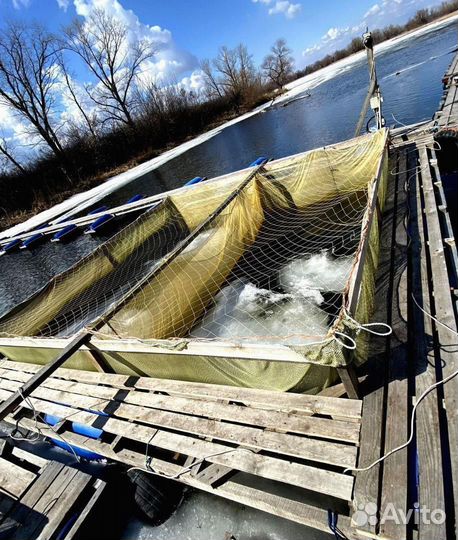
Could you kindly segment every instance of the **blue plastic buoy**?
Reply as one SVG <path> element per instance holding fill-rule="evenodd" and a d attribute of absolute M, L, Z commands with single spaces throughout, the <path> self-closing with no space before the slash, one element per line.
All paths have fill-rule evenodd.
<path fill-rule="evenodd" d="M 190 186 L 201 182 L 205 179 L 203 178 L 198 176 L 188 181 L 184 184 L 186 186 Z"/>
<path fill-rule="evenodd" d="M 23 249 L 28 249 L 42 241 L 45 237 L 46 236 L 42 233 L 37 233 L 29 237 L 22 241 L 22 245 L 20 247 L 21 251 Z"/>
<path fill-rule="evenodd" d="M 77 225 L 73 224 L 72 224 L 65 227 L 59 231 L 55 233 L 51 240 L 51 242 L 58 242 L 70 239 L 77 231 L 78 229 Z"/>
<path fill-rule="evenodd" d="M 126 204 L 130 204 L 142 199 L 143 199 L 143 195 L 139 194 L 137 194 L 129 199 Z"/>
<path fill-rule="evenodd" d="M 68 452 L 73 453 L 88 460 L 98 460 L 103 459 L 103 456 L 80 447 L 68 443 L 56 438 L 51 438 L 54 444 Z M 103 433 L 103 430 L 75 422 L 71 422 L 73 432 L 87 437 L 96 440 L 100 439 Z M 62 420 L 60 417 L 45 413 L 44 418 L 45 422 L 50 426 L 54 426 Z M 95 411 L 87 410 L 90 412 L 103 416 L 107 416 L 106 414 Z"/>
<path fill-rule="evenodd" d="M 248 166 L 251 167 L 252 167 L 261 165 L 268 161 L 268 158 L 266 157 L 261 157 L 263 156 L 259 157 Z"/>
<path fill-rule="evenodd" d="M 115 218 L 115 214 L 105 214 L 93 222 L 84 232 L 84 234 L 94 234 L 99 232 L 110 222 Z"/>
<path fill-rule="evenodd" d="M 5 253 L 9 253 L 19 249 L 19 248 L 21 244 L 22 243 L 20 239 L 17 238 L 12 240 L 3 247 L 3 252 Z"/>

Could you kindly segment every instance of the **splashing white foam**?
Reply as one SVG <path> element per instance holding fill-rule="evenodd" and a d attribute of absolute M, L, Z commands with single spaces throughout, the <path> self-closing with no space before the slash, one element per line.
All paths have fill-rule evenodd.
<path fill-rule="evenodd" d="M 221 290 L 215 298 L 215 304 L 206 314 L 202 320 L 191 332 L 191 337 L 232 339 L 261 338 L 266 343 L 284 342 L 290 344 L 301 344 L 322 339 L 326 335 L 329 328 L 329 315 L 322 308 L 325 301 L 322 292 L 339 292 L 343 290 L 349 275 L 353 259 L 349 257 L 333 258 L 327 251 L 307 257 L 291 261 L 279 271 L 279 283 L 285 292 L 281 293 L 257 287 L 247 280 L 236 280 Z"/>
<path fill-rule="evenodd" d="M 289 294 L 283 294 L 259 288 L 247 281 L 238 280 L 223 288 L 215 298 L 215 305 L 208 312 L 202 321 L 191 333 L 191 337 L 212 338 L 219 337 L 225 339 L 250 338 L 263 338 L 263 342 L 274 343 L 284 338 L 286 343 L 293 344 L 298 344 L 316 340 L 318 336 L 324 336 L 328 330 L 327 320 L 328 316 L 315 302 Z"/>
<path fill-rule="evenodd" d="M 279 273 L 279 282 L 281 286 L 286 292 L 294 294 L 299 294 L 307 298 L 315 298 L 318 304 L 322 304 L 318 300 L 322 296 L 319 291 L 338 292 L 342 292 L 349 277 L 353 261 L 353 256 L 345 256 L 336 258 L 331 256 L 327 250 L 322 252 L 305 258 L 293 260 L 282 268 Z"/>

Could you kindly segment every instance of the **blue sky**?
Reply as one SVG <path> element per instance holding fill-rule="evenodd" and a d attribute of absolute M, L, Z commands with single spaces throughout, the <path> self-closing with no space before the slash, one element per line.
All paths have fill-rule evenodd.
<path fill-rule="evenodd" d="M 361 26 L 367 23 L 372 27 L 379 27 L 387 24 L 404 22 L 420 7 L 438 5 L 441 0 L 363 0 L 356 1 L 344 0 L 327 0 L 322 2 L 304 0 L 179 0 L 0 0 L 0 10 L 1 18 L 35 19 L 56 30 L 70 22 L 85 5 L 99 4 L 114 9 L 115 4 L 119 4 L 124 11 L 132 11 L 141 24 L 160 27 L 169 31 L 177 53 L 184 50 L 194 57 L 194 62 L 188 62 L 184 67 L 190 69 L 197 67 L 197 59 L 214 56 L 220 45 L 234 46 L 240 42 L 245 43 L 255 59 L 259 63 L 277 37 L 285 37 L 293 51 L 297 67 L 301 67 L 349 41 L 355 35 L 359 35 Z"/>

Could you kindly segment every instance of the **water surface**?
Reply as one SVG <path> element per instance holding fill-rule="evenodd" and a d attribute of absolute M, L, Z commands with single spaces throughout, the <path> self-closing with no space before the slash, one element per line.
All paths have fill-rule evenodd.
<path fill-rule="evenodd" d="M 212 177 L 243 168 L 260 155 L 279 158 L 321 146 L 335 143 L 352 137 L 368 84 L 368 72 L 366 62 L 361 59 L 344 72 L 312 89 L 310 97 L 293 101 L 285 107 L 279 105 L 224 129 L 221 133 L 184 153 L 111 194 L 96 204 L 118 205 L 134 194 L 152 195 L 181 186 L 188 179 L 198 175 Z M 377 56 L 377 71 L 384 98 L 384 114 L 388 126 L 411 123 L 430 118 L 436 110 L 442 92 L 441 79 L 452 59 L 452 51 L 457 43 L 457 25 L 453 24 L 436 32 L 422 35 L 396 45 L 395 49 L 384 51 Z M 50 278 L 67 269 L 93 250 L 104 239 L 86 235 L 81 235 L 67 244 L 48 242 L 30 251 L 23 251 L 0 257 L 0 316 L 44 285 Z"/>

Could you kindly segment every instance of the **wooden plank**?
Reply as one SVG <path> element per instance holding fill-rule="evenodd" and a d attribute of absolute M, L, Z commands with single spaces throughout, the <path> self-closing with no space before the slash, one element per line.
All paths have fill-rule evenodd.
<path fill-rule="evenodd" d="M 64 497 L 67 489 L 76 476 L 78 471 L 69 467 L 64 466 L 54 478 L 47 489 L 40 489 L 38 497 L 34 505 L 26 504 L 24 500 L 20 502 L 30 509 L 26 519 L 21 520 L 21 525 L 16 531 L 11 540 L 19 540 L 36 539 L 42 533 L 48 521 L 48 515 L 54 515 L 55 511 L 53 512 L 54 507 L 59 507 L 60 500 Z M 39 489 L 36 482 L 32 488 Z"/>
<path fill-rule="evenodd" d="M 429 168 L 426 166 L 422 168 L 422 190 L 424 199 L 426 223 L 431 270 L 433 293 L 433 316 L 450 328 L 452 332 L 433 321 L 431 323 L 439 344 L 437 351 L 442 372 L 442 377 L 447 377 L 458 369 L 458 351 L 456 344 L 457 323 L 455 317 L 448 275 L 434 190 Z M 443 386 L 445 402 L 446 424 L 449 443 L 449 452 L 452 477 L 452 486 L 455 516 L 458 516 L 458 377 L 455 377 Z M 420 157 L 422 163 L 428 163 L 428 156 L 426 148 L 421 148 Z"/>
<path fill-rule="evenodd" d="M 110 386 L 116 388 L 130 390 L 134 389 L 165 393 L 176 396 L 222 400 L 226 400 L 252 406 L 281 411 L 296 411 L 311 414 L 327 415 L 335 417 L 361 419 L 361 400 L 342 399 L 331 397 L 289 393 L 221 385 L 215 385 L 145 377 L 136 377 L 114 374 L 101 374 L 87 371 L 59 368 L 52 377 L 76 381 L 90 384 Z M 12 369 L 35 374 L 41 367 L 27 363 L 7 361 L 1 364 L 3 369 Z"/>
<path fill-rule="evenodd" d="M 25 461 L 34 465 L 39 469 L 43 468 L 50 461 L 36 454 L 27 451 L 15 445 L 12 449 L 12 455 L 21 460 Z"/>
<path fill-rule="evenodd" d="M 74 523 L 71 528 L 65 536 L 65 540 L 72 540 L 78 536 L 81 530 L 86 524 L 92 513 L 96 510 L 97 506 L 100 502 L 102 497 L 106 490 L 107 486 L 106 482 L 101 480 L 97 480 L 95 486 L 95 490 L 93 494 L 88 502 Z"/>
<path fill-rule="evenodd" d="M 37 476 L 34 473 L 27 470 L 14 463 L 3 458 L 0 458 L 0 491 L 16 498 L 19 498 L 26 490 Z"/>
<path fill-rule="evenodd" d="M 91 335 L 88 331 L 84 331 L 79 334 L 59 353 L 57 357 L 37 371 L 34 376 L 30 379 L 21 387 L 19 391 L 13 394 L 6 400 L 0 404 L 0 421 L 12 412 L 22 401 L 24 397 L 28 395 L 36 388 L 71 356 L 77 350 L 86 342 L 90 339 Z"/>
<path fill-rule="evenodd" d="M 259 427 L 268 428 L 275 431 L 289 432 L 349 442 L 358 443 L 359 439 L 359 424 L 355 422 L 349 422 L 294 413 L 262 410 L 239 405 L 170 396 L 134 391 L 119 392 L 118 389 L 50 378 L 43 383 L 41 387 L 84 396 L 87 408 L 100 411 L 109 410 L 114 410 L 114 404 L 111 400 L 122 403 L 181 413 L 189 414 L 216 419 L 220 419 Z M 4 380 L 24 382 L 32 375 L 26 373 L 10 370 L 4 370 L 0 369 L 0 387 L 4 386 Z M 16 387 L 7 385 L 3 388 L 11 390 Z"/>
<path fill-rule="evenodd" d="M 72 512 L 72 508 L 78 499 L 89 485 L 92 481 L 91 476 L 81 471 L 77 471 L 75 475 L 71 477 L 71 479 L 63 489 L 59 496 L 58 491 L 53 484 L 51 495 L 56 497 L 55 502 L 51 507 L 46 507 L 46 516 L 47 520 L 45 526 L 37 537 L 33 536 L 38 540 L 46 540 L 54 537 L 59 528 L 68 520 Z M 75 471 L 69 467 L 66 467 L 66 470 Z M 71 472 L 69 472 L 69 477 L 71 476 Z"/>
<path fill-rule="evenodd" d="M 108 413 L 113 409 L 116 416 L 131 421 L 137 421 L 148 424 L 172 429 L 205 437 L 218 439 L 237 444 L 319 462 L 328 463 L 339 466 L 345 466 L 349 463 L 355 463 L 356 457 L 356 448 L 338 443 L 306 438 L 288 434 L 266 431 L 256 428 L 245 426 L 240 426 L 228 423 L 173 413 L 120 403 L 105 407 L 100 407 L 100 402 L 95 398 L 66 393 L 45 388 L 38 388 L 31 395 L 42 400 L 50 400 L 70 406 L 93 411 L 97 407 Z M 15 392 L 20 383 L 3 380 L 0 392 L 0 397 L 8 396 L 8 392 Z M 40 403 L 40 407 L 46 407 L 45 403 Z"/>
<path fill-rule="evenodd" d="M 384 435 L 384 406 L 387 353 L 387 346 L 388 338 L 371 337 L 368 365 L 368 376 L 365 382 L 366 392 L 363 404 L 358 467 L 363 468 L 377 460 L 382 455 L 382 443 Z M 391 297 L 390 289 L 392 285 L 393 263 L 393 238 L 395 234 L 397 219 L 397 193 L 398 185 L 397 178 L 390 175 L 387 182 L 387 194 L 380 235 L 380 252 L 376 283 L 377 285 L 375 298 L 376 311 L 373 316 L 373 320 L 389 323 L 391 308 Z M 368 504 L 379 507 L 380 484 L 380 465 L 376 465 L 367 471 L 356 472 L 353 502 L 353 511 L 364 510 Z M 371 523 L 360 524 L 353 519 L 353 525 L 365 535 L 375 536 L 377 532 L 377 524 Z M 396 157 L 394 161 L 390 161 L 390 171 L 396 167 L 396 172 L 400 171 Z"/>
<path fill-rule="evenodd" d="M 393 228 L 392 249 L 392 264 L 390 284 L 390 310 L 389 323 L 394 331 L 389 339 L 386 405 L 386 422 L 384 442 L 384 454 L 401 444 L 408 438 L 408 409 L 409 405 L 408 386 L 408 333 L 407 318 L 408 294 L 407 271 L 407 251 L 408 241 L 405 228 L 406 204 L 406 195 L 404 188 L 406 177 L 405 171 L 409 168 L 405 152 L 401 152 L 399 158 L 399 172 L 396 181 L 397 186 L 395 227 Z M 408 479 L 407 460 L 408 456 L 406 448 L 394 454 L 384 461 L 380 505 L 380 513 L 383 514 L 388 504 L 404 512 L 407 512 L 407 487 Z M 406 538 L 406 526 L 392 519 L 380 524 L 379 533 L 383 537 L 401 540 Z"/>
<path fill-rule="evenodd" d="M 346 395 L 346 391 L 343 383 L 338 383 L 331 386 L 325 388 L 316 395 L 338 398 L 342 398 Z M 366 380 L 367 376 L 366 375 L 358 377 L 358 386 L 362 384 Z"/>
<path fill-rule="evenodd" d="M 108 339 L 98 339 L 94 336 L 91 341 L 92 348 L 84 347 L 80 350 L 87 351 L 96 349 L 107 356 L 118 353 L 130 353 L 150 355 L 152 358 L 166 354 L 186 358 L 190 356 L 203 356 L 226 359 L 244 359 L 252 361 L 272 361 L 286 363 L 308 364 L 307 359 L 302 355 L 286 345 L 262 343 L 235 343 L 220 341 L 214 341 L 208 342 L 196 340 L 187 340 L 183 338 L 182 342 L 187 347 L 177 347 L 177 340 L 144 340 L 140 341 L 126 338 Z M 0 337 L 0 347 L 19 348 L 55 349 L 59 351 L 69 343 L 69 338 L 50 338 L 20 337 L 10 338 Z"/>
<path fill-rule="evenodd" d="M 439 417 L 441 408 L 437 390 L 428 395 L 417 410 L 416 419 L 416 442 L 418 455 L 419 485 L 418 501 L 421 507 L 445 510 L 445 498 L 443 480 L 443 468 Z M 419 178 L 417 174 L 409 193 L 411 217 L 410 235 L 411 239 L 411 269 L 410 274 L 412 294 L 415 299 L 427 312 L 431 312 L 430 301 L 429 280 L 426 256 L 426 237 L 423 225 L 423 207 L 421 199 Z M 436 358 L 431 342 L 433 334 L 431 321 L 412 301 L 409 315 L 411 319 L 409 342 L 410 342 L 411 356 L 415 363 L 415 393 L 417 398 L 431 385 L 436 382 Z M 432 538 L 446 538 L 446 525 L 428 520 L 420 520 L 418 526 L 421 539 Z"/>
<path fill-rule="evenodd" d="M 22 498 L 19 506 L 16 507 L 10 516 L 21 525 L 17 531 L 21 539 L 20 533 L 23 526 L 29 518 L 30 521 L 37 517 L 33 512 L 33 508 L 38 502 L 44 493 L 53 482 L 65 465 L 55 462 L 50 462 L 46 467 L 42 474 L 40 474 L 29 490 L 25 494 Z"/>
<path fill-rule="evenodd" d="M 102 417 L 104 431 L 131 439 L 146 444 L 149 440 L 151 448 L 155 447 L 191 456 L 235 469 L 239 471 L 286 483 L 346 500 L 350 500 L 353 484 L 353 478 L 342 474 L 254 453 L 245 449 L 235 448 L 225 445 L 196 439 L 175 433 L 161 431 L 149 426 L 141 425 L 112 418 Z M 100 428 L 101 417 L 90 413 L 33 398 L 31 398 L 33 405 L 37 411 L 51 414 L 61 417 L 70 415 L 73 421 Z M 29 404 L 25 402 L 24 407 L 28 408 Z M 354 463 L 354 459 L 347 460 Z"/>
<path fill-rule="evenodd" d="M 164 475 L 177 477 L 177 480 L 190 486 L 265 512 L 273 514 L 298 523 L 324 531 L 329 532 L 327 521 L 327 510 L 294 500 L 285 498 L 263 490 L 240 484 L 233 480 L 229 480 L 214 488 L 198 480 L 189 472 L 181 474 L 182 469 L 179 465 L 154 458 L 153 463 L 154 470 Z M 145 464 L 145 454 L 129 450 L 113 451 L 109 444 L 99 441 L 87 438 L 71 432 L 66 432 L 65 437 L 68 442 L 75 445 L 100 454 L 109 459 L 122 462 L 135 467 L 143 468 Z M 350 540 L 361 538 L 354 535 L 347 516 L 343 515 L 339 517 L 339 527 Z M 21 422 L 28 429 L 33 430 L 35 426 L 32 421 L 25 419 Z M 38 427 L 52 436 L 52 430 L 41 422 Z"/>

